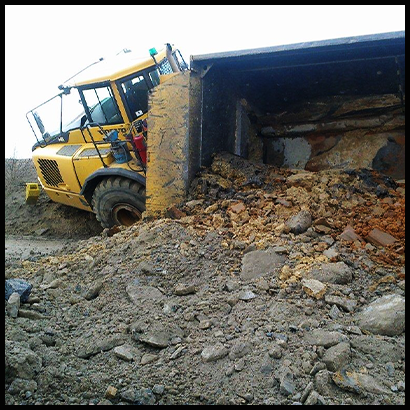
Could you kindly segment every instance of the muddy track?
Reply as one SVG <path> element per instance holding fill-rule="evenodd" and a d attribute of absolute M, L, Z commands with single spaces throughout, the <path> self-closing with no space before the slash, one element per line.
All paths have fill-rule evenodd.
<path fill-rule="evenodd" d="M 5 260 L 6 264 L 11 261 L 34 260 L 47 255 L 51 255 L 62 251 L 67 245 L 72 244 L 75 240 L 59 239 L 57 238 L 53 239 L 41 238 L 33 236 L 27 236 L 5 235 Z"/>

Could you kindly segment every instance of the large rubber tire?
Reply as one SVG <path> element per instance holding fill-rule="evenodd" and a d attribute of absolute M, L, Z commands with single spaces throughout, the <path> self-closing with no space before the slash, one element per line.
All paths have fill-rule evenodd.
<path fill-rule="evenodd" d="M 94 191 L 92 199 L 92 206 L 98 220 L 104 228 L 110 228 L 116 225 L 130 226 L 142 218 L 142 214 L 145 210 L 145 187 L 138 183 L 129 179 L 121 177 L 110 177 L 103 180 L 99 183 Z"/>

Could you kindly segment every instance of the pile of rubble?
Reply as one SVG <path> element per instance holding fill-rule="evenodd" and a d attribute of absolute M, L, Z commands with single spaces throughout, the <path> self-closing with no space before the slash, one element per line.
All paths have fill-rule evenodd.
<path fill-rule="evenodd" d="M 188 202 L 169 208 L 164 219 L 144 220 L 126 229 L 106 230 L 99 236 L 68 245 L 52 256 L 35 256 L 6 268 L 5 335 L 6 344 L 5 377 L 6 404 L 120 404 L 125 405 L 146 404 L 262 404 L 266 405 L 317 404 L 405 404 L 405 294 L 404 181 L 396 181 L 366 169 L 305 172 L 252 163 L 233 155 L 222 153 L 215 156 L 211 168 L 203 170 L 193 182 Z"/>
<path fill-rule="evenodd" d="M 239 240 L 246 246 L 253 244 L 257 249 L 265 248 L 271 244 L 289 240 L 288 234 L 292 237 L 306 231 L 314 237 L 327 234 L 335 241 L 341 241 L 352 249 L 365 251 L 373 261 L 400 268 L 405 265 L 405 183 L 380 174 L 373 170 L 326 170 L 315 172 L 282 169 L 262 164 L 254 164 L 232 154 L 222 153 L 215 156 L 211 169 L 203 172 L 193 183 L 190 194 L 192 199 L 179 208 L 179 213 L 173 208 L 168 211 L 168 216 L 180 218 L 199 227 L 211 227 L 223 233 L 232 248 Z"/>

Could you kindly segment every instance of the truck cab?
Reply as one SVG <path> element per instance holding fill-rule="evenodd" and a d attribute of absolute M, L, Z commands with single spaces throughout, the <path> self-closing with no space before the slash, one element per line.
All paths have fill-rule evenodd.
<path fill-rule="evenodd" d="M 125 52 L 111 58 L 103 59 L 91 65 L 60 86 L 58 94 L 28 112 L 26 116 L 37 141 L 32 148 L 32 157 L 42 188 L 53 201 L 96 213 L 97 218 L 105 228 L 117 225 L 130 225 L 140 219 L 145 209 L 145 184 L 147 131 L 148 99 L 153 89 L 180 71 L 189 70 L 179 50 L 167 44 L 165 48 L 159 51 L 151 49 L 144 58 L 136 58 L 133 52 Z"/>

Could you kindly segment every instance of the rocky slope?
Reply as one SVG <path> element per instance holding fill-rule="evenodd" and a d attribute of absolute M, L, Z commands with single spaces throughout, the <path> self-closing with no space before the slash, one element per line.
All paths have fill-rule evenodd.
<path fill-rule="evenodd" d="M 215 157 L 211 168 L 202 171 L 192 184 L 189 201 L 169 209 L 162 219 L 143 221 L 129 228 L 106 231 L 89 239 L 67 244 L 52 256 L 35 256 L 6 267 L 6 288 L 13 286 L 13 279 L 21 279 L 29 283 L 28 298 L 5 295 L 5 404 L 306 404 L 405 404 L 405 398 L 405 217 L 405 181 L 396 181 L 368 170 L 304 172 L 251 163 L 235 156 L 221 153 Z"/>

